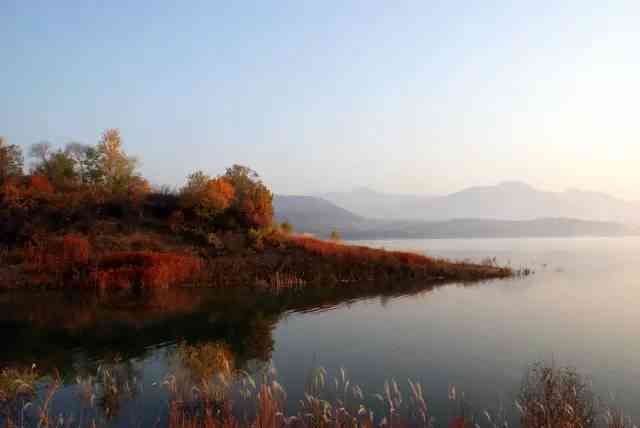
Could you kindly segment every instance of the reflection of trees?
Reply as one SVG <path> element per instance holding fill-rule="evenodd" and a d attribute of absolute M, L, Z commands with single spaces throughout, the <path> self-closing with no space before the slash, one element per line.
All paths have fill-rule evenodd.
<path fill-rule="evenodd" d="M 67 381 L 75 379 L 78 367 L 84 365 L 83 361 L 103 361 L 106 355 L 120 354 L 122 361 L 147 355 L 155 346 L 180 340 L 190 345 L 221 342 L 226 344 L 233 355 L 236 369 L 245 368 L 250 361 L 269 361 L 274 348 L 273 331 L 280 318 L 289 312 L 321 310 L 357 300 L 376 296 L 386 300 L 402 295 L 428 292 L 437 285 L 424 283 L 404 284 L 388 284 L 387 288 L 376 286 L 374 292 L 367 286 L 358 287 L 312 288 L 303 292 L 283 293 L 278 295 L 257 293 L 253 290 L 236 289 L 223 292 L 212 289 L 174 289 L 136 294 L 125 293 L 112 295 L 54 293 L 0 294 L 0 326 L 3 330 L 4 347 L 0 347 L 0 368 L 6 365 L 35 363 L 45 372 L 56 367 Z M 81 353 L 71 353 L 69 349 L 81 349 Z"/>
<path fill-rule="evenodd" d="M 78 384 L 80 397 L 83 401 L 85 413 L 94 411 L 94 415 L 85 415 L 86 418 L 95 417 L 95 410 L 99 409 L 108 420 L 116 417 L 123 403 L 135 398 L 139 392 L 141 376 L 141 371 L 131 360 L 123 361 L 118 357 L 108 360 L 104 360 L 90 373 L 78 376 L 76 380 Z"/>

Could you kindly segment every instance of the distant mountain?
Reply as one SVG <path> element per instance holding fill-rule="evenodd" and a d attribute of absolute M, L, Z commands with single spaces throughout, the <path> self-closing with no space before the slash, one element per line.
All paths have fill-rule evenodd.
<path fill-rule="evenodd" d="M 312 233 L 329 233 L 333 228 L 341 229 L 353 228 L 366 221 L 363 217 L 354 214 L 330 202 L 320 198 L 309 196 L 297 196 L 275 195 L 273 202 L 276 221 L 281 222 L 286 220 L 293 224 L 298 231 L 304 231 Z"/>
<path fill-rule="evenodd" d="M 619 223 L 581 220 L 568 218 L 542 218 L 530 220 L 503 220 L 472 218 L 465 218 L 437 221 L 375 219 L 357 215 L 321 198 L 308 196 L 287 196 L 275 195 L 274 202 L 276 220 L 281 222 L 287 220 L 292 223 L 298 232 L 307 232 L 326 237 L 332 229 L 337 229 L 345 239 L 444 238 L 513 237 L 559 237 L 582 236 L 616 236 L 640 234 L 640 229 Z"/>
<path fill-rule="evenodd" d="M 376 221 L 371 223 L 366 227 L 355 229 L 347 229 L 342 232 L 342 236 L 349 239 L 394 239 L 415 238 L 419 239 L 460 238 L 496 238 L 519 237 L 577 237 L 581 236 L 606 237 L 640 235 L 640 229 L 619 223 L 590 221 L 566 218 L 541 218 L 543 219 L 525 220 L 457 219 L 442 221 Z"/>
<path fill-rule="evenodd" d="M 356 214 L 371 218 L 392 219 L 412 219 L 417 212 L 423 212 L 427 209 L 429 201 L 433 198 L 432 196 L 404 194 L 382 193 L 365 187 L 361 187 L 349 192 L 337 192 L 325 194 L 320 196 L 325 199 Z"/>
<path fill-rule="evenodd" d="M 640 203 L 622 200 L 603 193 L 571 189 L 563 192 L 550 192 L 537 190 L 524 182 L 504 182 L 494 186 L 481 186 L 468 188 L 458 192 L 442 196 L 431 196 L 386 194 L 367 189 L 356 189 L 350 192 L 325 194 L 323 198 L 357 214 L 383 219 L 439 221 L 460 218 L 515 220 L 530 220 L 540 218 L 572 218 L 586 220 L 640 224 Z"/>

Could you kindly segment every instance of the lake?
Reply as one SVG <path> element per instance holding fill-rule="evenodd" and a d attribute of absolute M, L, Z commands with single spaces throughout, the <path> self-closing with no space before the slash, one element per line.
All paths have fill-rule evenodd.
<path fill-rule="evenodd" d="M 239 367 L 255 372 L 272 361 L 286 390 L 291 408 L 303 394 L 305 382 L 313 368 L 324 366 L 333 377 L 344 366 L 349 378 L 369 395 L 381 391 L 385 380 L 393 378 L 404 388 L 408 378 L 422 383 L 428 403 L 438 421 L 455 412 L 446 396 L 450 385 L 455 385 L 458 394 L 477 412 L 511 407 L 528 366 L 540 360 L 560 366 L 570 365 L 591 379 L 595 393 L 605 402 L 619 405 L 638 421 L 640 410 L 634 404 L 640 400 L 640 342 L 635 338 L 640 321 L 640 238 L 559 238 L 555 239 L 482 239 L 369 241 L 358 243 L 389 249 L 408 249 L 440 257 L 478 261 L 493 256 L 499 264 L 534 268 L 534 276 L 469 284 L 452 284 L 436 287 L 390 290 L 382 295 L 359 296 L 349 293 L 321 293 L 265 298 L 246 292 L 221 295 L 213 290 L 172 290 L 137 299 L 131 296 L 76 296 L 53 292 L 0 294 L 0 330 L 5 343 L 0 353 L 0 365 L 35 363 L 44 370 L 58 368 L 66 384 L 54 404 L 64 409 L 77 400 L 76 378 L 96 371 L 96 367 L 116 367 L 148 392 L 124 403 L 111 421 L 114 426 L 137 420 L 152 421 L 161 416 L 163 391 L 157 385 L 176 367 L 175 352 L 180 343 L 227 343 Z"/>

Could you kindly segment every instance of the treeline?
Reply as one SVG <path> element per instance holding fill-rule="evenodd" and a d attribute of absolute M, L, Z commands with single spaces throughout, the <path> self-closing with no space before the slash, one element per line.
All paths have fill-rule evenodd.
<path fill-rule="evenodd" d="M 6 245 L 27 241 L 40 232 L 50 232 L 73 226 L 87 230 L 96 217 L 109 216 L 133 221 L 142 218 L 144 211 L 158 220 L 168 221 L 173 230 L 187 224 L 200 229 L 239 229 L 262 228 L 270 225 L 273 219 L 272 194 L 262 182 L 256 172 L 245 166 L 235 165 L 227 169 L 223 175 L 212 177 L 199 170 L 188 176 L 186 185 L 177 192 L 164 188 L 154 189 L 138 170 L 138 160 L 125 152 L 120 132 L 114 128 L 104 132 L 96 145 L 70 143 L 57 149 L 47 142 L 31 145 L 28 154 L 32 161 L 30 168 L 26 171 L 23 152 L 19 146 L 9 144 L 4 138 L 0 138 L 0 222 L 1 244 Z"/>

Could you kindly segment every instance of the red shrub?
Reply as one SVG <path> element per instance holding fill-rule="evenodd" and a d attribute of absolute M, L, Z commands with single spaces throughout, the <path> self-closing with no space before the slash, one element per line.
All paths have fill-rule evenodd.
<path fill-rule="evenodd" d="M 295 245 L 315 254 L 348 260 L 354 262 L 365 262 L 394 264 L 398 263 L 414 267 L 431 266 L 437 262 L 434 259 L 420 254 L 397 251 L 389 251 L 361 246 L 349 245 L 320 240 L 315 238 L 303 236 L 292 236 L 287 239 Z"/>
<path fill-rule="evenodd" d="M 76 235 L 65 235 L 62 239 L 62 256 L 65 263 L 70 263 L 74 265 L 84 265 L 88 263 L 90 255 L 90 244 L 86 238 Z"/>
<path fill-rule="evenodd" d="M 201 260 L 192 256 L 167 253 L 141 252 L 121 252 L 108 255 L 100 260 L 98 270 L 93 274 L 93 278 L 98 286 L 102 288 L 126 288 L 136 285 L 152 288 L 165 287 L 172 285 L 184 283 L 195 278 L 202 268 Z"/>
<path fill-rule="evenodd" d="M 88 264 L 91 250 L 90 244 L 86 238 L 76 235 L 66 235 L 61 238 L 51 238 L 45 239 L 28 248 L 26 252 L 26 260 L 34 270 L 41 272 L 48 273 L 60 274 Z"/>
<path fill-rule="evenodd" d="M 55 192 L 53 187 L 47 178 L 47 177 L 39 175 L 32 175 L 27 178 L 26 186 L 28 191 L 41 193 L 45 193 L 49 194 Z"/>

